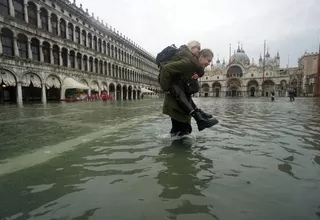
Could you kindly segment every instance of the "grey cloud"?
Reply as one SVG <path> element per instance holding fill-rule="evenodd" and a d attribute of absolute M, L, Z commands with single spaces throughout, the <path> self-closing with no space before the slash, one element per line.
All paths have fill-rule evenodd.
<path fill-rule="evenodd" d="M 227 0 L 223 1 L 213 0 L 200 0 L 196 1 L 182 0 L 171 1 L 167 0 L 150 1 L 146 0 L 121 0 L 115 1 L 107 0 L 82 0 L 82 4 L 102 19 L 107 22 L 151 53 L 155 55 L 164 47 L 173 43 L 180 45 L 194 39 L 201 42 L 203 47 L 211 48 L 217 57 L 228 59 L 229 55 L 229 43 L 232 43 L 233 51 L 237 46 L 237 42 L 241 41 L 248 56 L 257 60 L 263 51 L 263 41 L 266 39 L 272 56 L 279 50 L 281 57 L 281 66 L 287 65 L 287 56 L 290 55 L 290 65 L 296 65 L 297 58 L 305 51 L 316 51 L 320 40 L 320 8 L 317 0 L 270 0 L 266 1 L 258 0 Z"/>

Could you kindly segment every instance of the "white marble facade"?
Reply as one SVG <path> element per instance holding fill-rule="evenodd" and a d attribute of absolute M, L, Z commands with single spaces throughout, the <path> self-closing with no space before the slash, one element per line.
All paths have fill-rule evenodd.
<path fill-rule="evenodd" d="M 221 97 L 248 96 L 253 97 L 266 96 L 270 96 L 272 91 L 277 96 L 288 96 L 288 89 L 292 89 L 296 92 L 296 96 L 300 94 L 301 71 L 297 68 L 280 68 L 280 56 L 278 52 L 273 58 L 268 52 L 266 52 L 265 63 L 265 72 L 263 77 L 263 58 L 260 56 L 258 64 L 253 63 L 242 48 L 238 47 L 237 51 L 231 56 L 229 64 L 224 61 L 221 62 L 218 57 L 215 65 L 212 65 L 206 68 L 204 78 L 203 76 L 200 80 L 201 89 L 198 96 L 207 97 Z"/>

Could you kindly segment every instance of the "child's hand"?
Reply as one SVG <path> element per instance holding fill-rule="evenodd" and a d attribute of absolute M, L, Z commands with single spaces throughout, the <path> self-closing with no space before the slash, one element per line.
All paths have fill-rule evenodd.
<path fill-rule="evenodd" d="M 194 73 L 192 77 L 192 79 L 198 79 L 199 77 L 200 76 L 196 73 Z"/>

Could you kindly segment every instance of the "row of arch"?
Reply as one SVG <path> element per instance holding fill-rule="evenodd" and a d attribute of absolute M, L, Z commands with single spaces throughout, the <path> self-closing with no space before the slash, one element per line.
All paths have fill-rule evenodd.
<path fill-rule="evenodd" d="M 61 18 L 54 13 L 44 7 L 41 7 L 37 4 L 31 1 L 26 2 L 25 0 L 3 0 L 0 6 L 0 11 L 9 15 L 10 15 L 10 1 L 12 1 L 14 9 L 13 16 L 43 30 L 50 32 L 57 36 L 59 36 L 64 39 L 68 39 L 76 43 L 84 46 L 104 54 L 108 56 L 137 67 L 142 68 L 146 70 L 151 72 L 155 71 L 156 67 L 149 61 L 145 61 L 119 48 L 100 38 L 80 27 L 70 22 L 63 18 Z"/>
<path fill-rule="evenodd" d="M 41 46 L 39 38 L 31 38 L 30 43 L 27 36 L 21 33 L 17 34 L 16 42 L 14 42 L 14 34 L 10 29 L 2 28 L 1 33 L 2 51 L 4 55 L 11 56 L 15 55 L 27 59 L 32 59 L 36 61 L 48 63 L 77 69 L 106 75 L 112 77 L 135 82 L 146 83 L 150 83 L 155 80 L 155 77 L 142 74 L 124 67 L 119 66 L 106 61 L 95 59 L 92 56 L 84 55 L 79 52 L 77 53 L 73 50 L 69 50 L 64 47 L 60 48 L 57 44 L 51 45 L 48 41 L 44 41 Z"/>
<path fill-rule="evenodd" d="M 277 92 L 278 96 L 285 96 L 290 88 L 297 92 L 298 92 L 297 83 L 297 79 L 292 79 L 289 84 L 286 80 L 281 80 L 279 84 L 277 84 L 272 80 L 266 80 L 262 83 L 259 84 L 257 80 L 252 80 L 248 81 L 246 85 L 242 85 L 241 81 L 236 78 L 232 78 L 226 82 L 224 91 L 222 89 L 223 85 L 217 81 L 212 83 L 210 88 L 209 83 L 203 83 L 201 86 L 200 95 L 209 96 L 211 95 L 216 97 L 220 97 L 223 92 L 225 92 L 226 97 L 227 96 L 270 96 L 272 92 Z"/>
<path fill-rule="evenodd" d="M 62 90 L 63 84 L 68 77 L 62 78 L 55 74 L 51 74 L 44 78 L 37 74 L 32 72 L 28 72 L 24 73 L 21 77 L 18 77 L 13 73 L 5 69 L 1 69 L 0 72 L 0 98 L 4 101 L 8 99 L 7 101 L 15 102 L 16 98 L 20 99 L 24 101 L 30 101 L 30 96 L 32 97 L 31 100 L 36 101 L 41 100 L 46 103 L 47 97 L 51 100 L 53 94 L 54 100 L 60 100 L 61 97 L 65 97 L 66 89 Z M 142 92 L 142 87 L 135 85 L 129 85 L 111 82 L 100 81 L 96 80 L 89 81 L 83 78 L 79 82 L 83 84 L 88 86 L 89 90 L 86 92 L 88 95 L 95 94 L 99 94 L 99 95 L 103 92 L 107 92 L 109 95 L 114 96 L 118 100 L 130 100 L 139 99 Z M 146 88 L 156 93 L 161 92 L 155 88 Z M 22 88 L 22 94 L 19 94 L 19 87 Z"/>

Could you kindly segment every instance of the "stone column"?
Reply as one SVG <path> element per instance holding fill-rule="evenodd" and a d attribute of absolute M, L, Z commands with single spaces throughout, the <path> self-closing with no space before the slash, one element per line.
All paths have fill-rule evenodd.
<path fill-rule="evenodd" d="M 23 104 L 22 93 L 22 83 L 21 82 L 17 82 L 17 103 L 19 104 Z"/>
<path fill-rule="evenodd" d="M 71 39 L 74 43 L 75 40 L 75 36 L 76 38 L 75 32 L 76 28 L 77 27 L 73 26 L 73 39 Z"/>
<path fill-rule="evenodd" d="M 42 26 L 42 24 L 40 16 L 40 10 L 38 6 L 37 7 L 37 24 L 38 28 L 41 28 Z"/>
<path fill-rule="evenodd" d="M 24 18 L 25 22 L 29 23 L 28 22 L 28 0 L 24 0 Z"/>
<path fill-rule="evenodd" d="M 54 64 L 53 50 L 53 48 L 54 47 L 50 46 L 50 63 L 53 64 Z"/>
<path fill-rule="evenodd" d="M 42 103 L 46 104 L 45 103 L 47 102 L 46 91 L 46 86 L 44 82 L 42 85 Z"/>
<path fill-rule="evenodd" d="M 33 59 L 31 45 L 31 41 L 28 41 L 28 59 Z"/>
<path fill-rule="evenodd" d="M 48 15 L 48 30 L 51 34 L 52 33 L 52 29 L 51 18 L 51 13 L 49 10 Z"/>
<path fill-rule="evenodd" d="M 57 17 L 57 30 L 58 36 L 61 36 L 60 23 L 60 17 Z"/>
<path fill-rule="evenodd" d="M 66 39 L 70 38 L 69 37 L 68 23 L 66 20 Z"/>
<path fill-rule="evenodd" d="M 62 53 L 61 48 L 59 51 L 59 66 L 63 66 Z"/>
<path fill-rule="evenodd" d="M 82 45 L 82 40 L 83 42 L 82 35 L 82 29 L 80 28 L 79 32 L 80 30 L 79 40 L 80 38 L 80 45 Z M 85 45 L 84 44 L 84 46 L 85 46 Z"/>
<path fill-rule="evenodd" d="M 67 67 L 71 68 L 69 67 L 71 67 L 70 62 L 70 51 L 68 51 L 67 54 Z"/>
<path fill-rule="evenodd" d="M 88 93 L 89 97 L 91 94 L 91 88 L 89 86 Z"/>
<path fill-rule="evenodd" d="M 77 54 L 75 53 L 74 59 L 74 63 L 75 69 L 78 69 Z"/>
<path fill-rule="evenodd" d="M 13 2 L 12 0 L 8 0 L 9 11 L 10 13 L 9 12 L 10 16 L 15 17 L 15 14 Z"/>
<path fill-rule="evenodd" d="M 14 40 L 14 46 L 13 44 L 14 48 L 14 56 L 20 57 L 19 56 L 19 50 L 17 38 L 15 35 Z"/>
<path fill-rule="evenodd" d="M 1 31 L 0 34 L 0 54 L 4 53 L 3 52 L 2 46 L 2 42 Z"/>
<path fill-rule="evenodd" d="M 43 62 L 44 61 L 43 50 L 43 46 L 41 41 L 39 47 L 40 54 L 39 52 L 40 58 L 40 62 Z"/>

